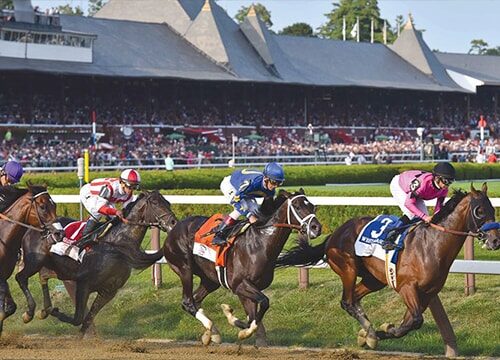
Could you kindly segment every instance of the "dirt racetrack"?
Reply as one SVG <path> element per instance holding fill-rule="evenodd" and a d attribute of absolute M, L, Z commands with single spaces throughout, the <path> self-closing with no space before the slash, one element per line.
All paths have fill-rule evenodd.
<path fill-rule="evenodd" d="M 0 359 L 34 359 L 38 360 L 51 359 L 69 360 L 120 359 L 163 360 L 167 359 L 184 360 L 248 360 L 252 359 L 285 360 L 324 360 L 329 359 L 340 360 L 363 359 L 370 360 L 393 359 L 437 359 L 442 357 L 436 357 L 406 354 L 343 350 L 339 349 L 305 349 L 283 348 L 257 348 L 247 345 L 240 347 L 235 344 L 226 344 L 215 346 L 204 347 L 200 344 L 152 341 L 93 340 L 59 339 L 34 336 L 27 337 L 10 335 L 0 339 Z"/>

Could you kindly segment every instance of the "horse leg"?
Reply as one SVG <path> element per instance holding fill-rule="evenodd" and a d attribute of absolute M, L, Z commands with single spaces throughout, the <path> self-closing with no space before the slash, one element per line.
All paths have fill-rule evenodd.
<path fill-rule="evenodd" d="M 407 307 L 407 310 L 402 321 L 400 326 L 396 327 L 388 325 L 377 332 L 377 336 L 381 339 L 400 338 L 407 334 L 409 331 L 419 329 L 423 323 L 423 312 L 428 303 L 423 306 L 419 297 L 416 287 L 411 285 L 405 285 L 400 289 L 399 293 L 402 297 Z"/>
<path fill-rule="evenodd" d="M 257 329 L 255 333 L 256 337 L 255 344 L 256 347 L 264 347 L 268 346 L 266 332 L 264 325 L 262 321 L 259 321 Z M 246 313 L 248 314 L 253 311 L 255 314 L 257 311 L 257 304 L 251 300 L 247 298 L 241 298 L 240 296 L 240 301 L 241 301 L 244 307 Z"/>
<path fill-rule="evenodd" d="M 202 323 L 206 330 L 202 336 L 202 343 L 205 345 L 209 345 L 211 341 L 211 330 L 213 326 L 213 322 L 205 314 L 203 309 L 198 309 L 193 297 L 193 275 L 191 267 L 188 263 L 183 263 L 179 266 L 169 263 L 172 270 L 178 275 L 181 280 L 183 289 L 182 307 L 183 309 Z M 200 290 L 200 295 L 202 294 L 202 290 Z"/>
<path fill-rule="evenodd" d="M 206 277 L 202 277 L 201 282 L 199 286 L 195 291 L 193 295 L 193 299 L 195 303 L 195 306 L 201 310 L 201 304 L 205 297 L 210 293 L 214 291 L 220 287 L 219 284 L 211 281 Z M 220 345 L 222 339 L 219 331 L 213 323 L 211 329 L 210 341 Z M 203 336 L 207 336 L 207 334 Z"/>
<path fill-rule="evenodd" d="M 269 299 L 253 284 L 247 279 L 245 279 L 235 288 L 234 293 L 238 295 L 248 315 L 248 319 L 249 327 L 240 331 L 238 335 L 239 340 L 243 340 L 253 335 L 257 329 L 258 325 L 261 321 L 264 315 L 269 308 Z M 248 301 L 252 302 L 253 304 L 248 304 Z"/>
<path fill-rule="evenodd" d="M 43 307 L 40 311 L 38 315 L 39 319 L 45 319 L 48 317 L 52 310 L 52 304 L 48 285 L 48 281 L 50 278 L 49 272 L 45 270 L 44 271 L 43 267 L 39 273 L 39 280 L 41 285 L 43 296 Z"/>
<path fill-rule="evenodd" d="M 5 302 L 6 296 L 8 293 L 8 283 L 2 278 L 0 278 L 0 335 L 1 335 L 3 328 L 3 322 L 6 317 L 5 306 Z"/>
<path fill-rule="evenodd" d="M 33 275 L 39 271 L 42 267 L 41 262 L 36 260 L 38 259 L 34 256 L 26 256 L 24 260 L 24 266 L 22 270 L 16 274 L 15 278 L 19 286 L 23 292 L 25 296 L 27 303 L 28 308 L 23 314 L 22 316 L 24 323 L 30 322 L 33 318 L 35 312 L 36 304 L 30 291 L 28 286 L 29 284 L 28 279 Z"/>
<path fill-rule="evenodd" d="M 51 313 L 51 315 L 56 317 L 61 321 L 69 323 L 75 326 L 81 325 L 83 320 L 86 307 L 90 293 L 89 286 L 86 280 L 78 280 L 77 283 L 76 299 L 75 312 L 73 317 L 71 317 L 61 312 L 60 312 L 58 308 L 54 308 Z"/>
<path fill-rule="evenodd" d="M 95 332 L 93 321 L 98 312 L 108 303 L 114 298 L 118 290 L 119 289 L 111 289 L 113 290 L 99 291 L 90 309 L 84 319 L 80 331 L 82 337 L 94 334 Z"/>

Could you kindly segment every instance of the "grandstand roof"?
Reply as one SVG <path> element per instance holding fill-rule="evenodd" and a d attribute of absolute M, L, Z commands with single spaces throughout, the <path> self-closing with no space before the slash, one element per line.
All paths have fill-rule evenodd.
<path fill-rule="evenodd" d="M 27 70 L 60 73 L 131 77 L 161 77 L 200 80 L 263 82 L 298 84 L 316 86 L 353 86 L 436 91 L 469 92 L 451 80 L 436 56 L 430 51 L 419 32 L 414 29 L 405 29 L 393 47 L 376 44 L 277 35 L 268 30 L 259 18 L 252 11 L 240 26 L 213 0 L 111 0 L 93 17 L 86 17 L 61 15 L 60 20 L 63 30 L 97 34 L 93 50 L 93 63 L 89 64 L 35 60 L 15 59 L 0 57 L 0 70 Z"/>
<path fill-rule="evenodd" d="M 446 68 L 472 77 L 482 81 L 487 85 L 500 86 L 500 56 L 475 55 L 467 54 L 441 53 L 435 53 L 438 59 Z"/>

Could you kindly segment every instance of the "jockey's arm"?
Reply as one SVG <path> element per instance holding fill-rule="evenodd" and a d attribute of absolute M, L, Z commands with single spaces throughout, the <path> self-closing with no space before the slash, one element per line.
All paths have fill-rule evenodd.
<path fill-rule="evenodd" d="M 439 197 L 438 199 L 437 197 L 436 205 L 434 209 L 434 214 L 438 213 L 441 210 L 444 203 L 445 198 L 443 197 Z"/>
<path fill-rule="evenodd" d="M 429 216 L 426 214 L 417 207 L 417 199 L 412 193 L 408 193 L 405 202 L 405 207 L 412 213 L 416 216 L 422 219 L 424 219 Z"/>

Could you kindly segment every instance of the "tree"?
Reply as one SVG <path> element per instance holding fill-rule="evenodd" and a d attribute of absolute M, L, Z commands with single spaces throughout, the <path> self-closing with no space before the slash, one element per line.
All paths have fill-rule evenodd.
<path fill-rule="evenodd" d="M 500 56 L 500 46 L 496 46 L 498 47 L 492 48 L 487 49 L 484 53 L 484 55 L 491 55 Z"/>
<path fill-rule="evenodd" d="M 488 43 L 481 39 L 473 39 L 470 43 L 471 46 L 468 52 L 470 54 L 475 54 L 482 55 L 486 50 L 488 46 Z"/>
<path fill-rule="evenodd" d="M 308 24 L 306 23 L 295 23 L 282 29 L 279 33 L 279 34 L 284 35 L 301 36 L 308 37 L 315 37 L 312 27 Z"/>
<path fill-rule="evenodd" d="M 11 0 L 0 0 L 0 10 L 5 9 L 13 9 L 13 1 Z"/>
<path fill-rule="evenodd" d="M 73 15 L 77 15 L 82 16 L 84 13 L 81 7 L 79 6 L 74 7 L 74 8 L 68 4 L 64 5 L 61 5 L 57 7 L 58 10 L 60 14 Z"/>
<path fill-rule="evenodd" d="M 94 15 L 106 4 L 108 0 L 89 0 L 88 8 L 89 16 L 93 16 Z"/>
<path fill-rule="evenodd" d="M 260 19 L 265 23 L 268 28 L 272 27 L 273 24 L 271 20 L 271 14 L 264 5 L 260 4 L 261 3 L 252 4 L 252 6 L 254 6 L 256 12 Z M 235 16 L 235 19 L 239 22 L 237 23 L 242 23 L 247 15 L 250 8 L 250 6 L 246 7 L 242 6 Z"/>
<path fill-rule="evenodd" d="M 360 41 L 370 41 L 371 35 L 371 19 L 374 19 L 374 40 L 377 42 L 383 42 L 383 30 L 384 20 L 380 16 L 380 11 L 377 0 L 340 0 L 340 3 L 333 3 L 334 9 L 326 15 L 328 21 L 318 28 L 320 36 L 331 39 L 342 39 L 343 19 L 345 15 L 346 23 L 347 38 L 356 23 L 358 16 L 360 21 Z M 390 24 L 386 19 L 387 29 L 387 34 L 388 42 L 391 42 L 396 38 L 391 28 Z"/>

